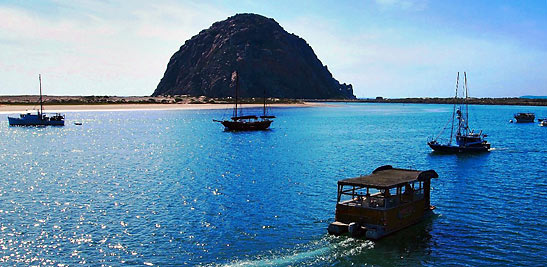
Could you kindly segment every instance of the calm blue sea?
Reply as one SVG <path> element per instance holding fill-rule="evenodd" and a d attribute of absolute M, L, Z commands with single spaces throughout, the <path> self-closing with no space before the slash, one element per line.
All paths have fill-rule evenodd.
<path fill-rule="evenodd" d="M 5 114 L 0 116 L 0 265 L 160 265 L 244 266 L 371 265 L 377 266 L 448 265 L 489 266 L 544 265 L 547 261 L 547 128 L 532 124 L 508 123 L 515 112 L 535 112 L 538 117 L 547 117 L 547 107 L 493 106 L 470 106 L 470 125 L 487 133 L 494 150 L 488 153 L 471 155 L 443 155 L 433 153 L 426 144 L 427 139 L 437 134 L 450 118 L 452 105 L 384 104 L 335 104 L 329 107 L 297 108 L 274 108 L 273 112 L 277 117 L 270 131 L 233 133 L 224 131 L 221 125 L 211 120 L 229 116 L 231 111 L 218 110 L 66 112 L 67 126 L 40 128 L 9 127 Z M 441 176 L 432 182 L 432 204 L 437 206 L 436 215 L 426 221 L 376 242 L 327 235 L 326 228 L 334 217 L 337 180 L 367 174 L 385 163 L 401 168 L 434 169 Z"/>

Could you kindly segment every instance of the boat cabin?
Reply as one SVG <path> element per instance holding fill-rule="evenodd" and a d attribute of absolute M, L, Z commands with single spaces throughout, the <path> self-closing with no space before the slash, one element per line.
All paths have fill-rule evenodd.
<path fill-rule="evenodd" d="M 430 180 L 439 177 L 434 170 L 423 171 L 393 168 L 390 164 L 378 168 L 369 175 L 345 179 L 338 181 L 338 189 L 335 220 L 328 228 L 329 233 L 337 235 L 349 231 L 352 236 L 359 236 L 363 235 L 371 239 L 377 239 L 416 223 L 426 216 L 430 214 L 434 207 L 430 205 Z"/>
<path fill-rule="evenodd" d="M 490 144 L 483 138 L 488 136 L 480 131 L 478 134 L 472 131 L 464 135 L 460 134 L 456 136 L 456 142 L 459 147 L 479 147 L 488 149 L 490 148 Z"/>

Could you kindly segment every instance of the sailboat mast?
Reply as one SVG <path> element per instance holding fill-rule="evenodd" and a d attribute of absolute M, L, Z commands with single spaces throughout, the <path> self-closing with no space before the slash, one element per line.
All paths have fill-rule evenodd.
<path fill-rule="evenodd" d="M 237 71 L 235 72 L 236 76 L 236 80 L 235 97 L 235 102 L 234 117 L 238 117 L 238 98 L 239 80 L 239 75 Z"/>
<path fill-rule="evenodd" d="M 465 92 L 465 107 L 466 111 L 465 112 L 465 132 L 467 136 L 469 128 L 468 123 L 468 113 L 469 115 L 468 108 L 468 88 L 467 83 L 466 72 L 464 72 L 464 76 Z"/>
<path fill-rule="evenodd" d="M 266 91 L 264 87 L 264 90 L 263 95 L 264 93 L 263 102 L 263 116 L 266 116 Z"/>
<path fill-rule="evenodd" d="M 453 111 L 452 122 L 451 132 L 449 142 L 449 146 L 452 142 L 453 135 L 454 129 L 454 119 L 456 110 L 457 100 L 458 93 L 459 81 L 459 71 L 457 74 L 456 91 L 454 101 Z"/>
<path fill-rule="evenodd" d="M 39 116 L 41 117 L 41 115 L 43 112 L 43 102 L 42 93 L 41 78 L 41 74 L 39 74 L 39 83 L 40 87 L 39 85 L 40 91 L 40 112 Z"/>

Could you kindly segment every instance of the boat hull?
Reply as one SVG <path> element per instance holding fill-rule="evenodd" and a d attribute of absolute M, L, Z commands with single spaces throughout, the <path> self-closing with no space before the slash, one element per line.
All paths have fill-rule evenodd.
<path fill-rule="evenodd" d="M 272 122 L 271 120 L 261 120 L 259 121 L 221 121 L 222 125 L 224 126 L 226 130 L 233 131 L 248 131 L 265 130 L 269 128 Z"/>
<path fill-rule="evenodd" d="M 432 215 L 434 207 L 431 206 L 427 207 L 426 202 L 424 200 L 394 208 L 388 209 L 384 209 L 370 210 L 357 207 L 349 207 L 342 204 L 337 204 L 335 221 L 339 224 L 344 225 L 348 225 L 352 222 L 356 222 L 365 228 L 363 230 L 365 239 L 378 240 L 386 236 L 402 230 L 420 222 Z M 348 232 L 349 229 L 343 229 L 340 233 Z"/>
<path fill-rule="evenodd" d="M 519 123 L 533 123 L 535 120 L 536 119 L 522 118 L 516 118 L 516 122 Z"/>
<path fill-rule="evenodd" d="M 12 126 L 64 126 L 64 120 L 45 120 L 41 119 L 37 116 L 28 116 L 24 118 L 18 118 L 8 117 L 9 125 Z"/>
<path fill-rule="evenodd" d="M 427 144 L 434 150 L 434 151 L 446 153 L 463 153 L 484 152 L 488 152 L 490 148 L 490 144 L 489 143 L 483 144 L 480 146 L 458 146 L 446 145 L 435 143 L 431 143 L 431 142 Z"/>

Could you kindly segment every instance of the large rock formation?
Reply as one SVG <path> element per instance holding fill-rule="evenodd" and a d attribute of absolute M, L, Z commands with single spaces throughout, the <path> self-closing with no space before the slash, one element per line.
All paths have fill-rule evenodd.
<path fill-rule="evenodd" d="M 217 97 L 234 96 L 234 88 L 231 78 L 233 72 L 237 70 L 239 74 L 239 95 L 243 97 L 262 97 L 265 90 L 268 97 L 291 98 L 354 98 L 352 84 L 340 84 L 320 61 L 305 40 L 287 32 L 274 20 L 254 14 L 238 14 L 223 21 L 214 23 L 209 29 L 203 30 L 197 35 L 188 40 L 171 58 L 164 75 L 152 96 L 165 95 L 183 95 Z"/>

